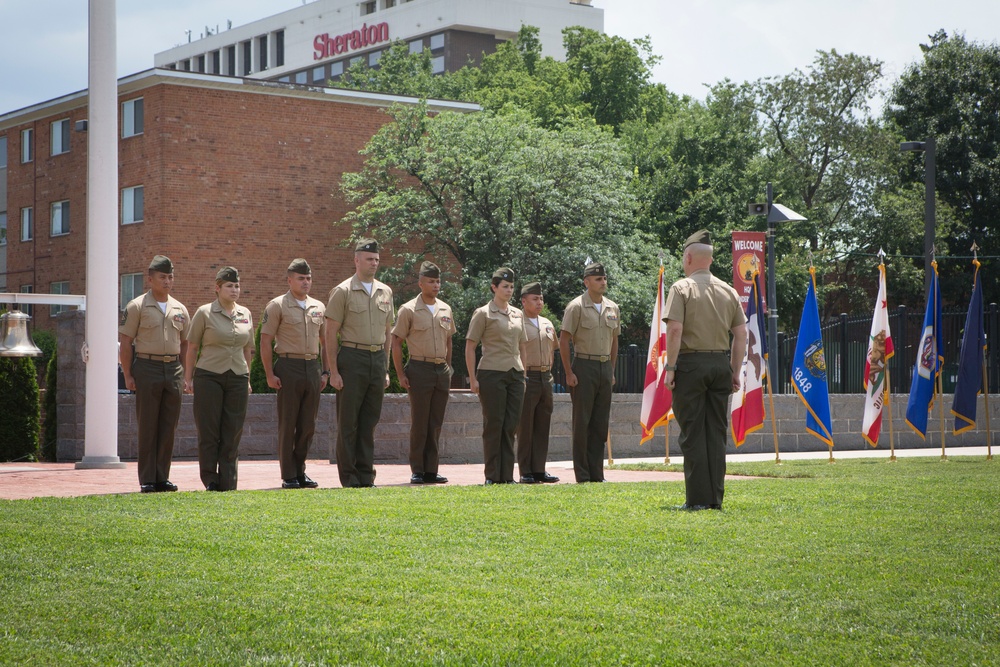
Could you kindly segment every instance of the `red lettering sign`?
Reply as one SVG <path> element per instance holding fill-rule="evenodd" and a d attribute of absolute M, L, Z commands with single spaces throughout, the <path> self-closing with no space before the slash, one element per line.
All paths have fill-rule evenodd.
<path fill-rule="evenodd" d="M 390 41 L 389 23 L 383 22 L 369 27 L 366 23 L 359 29 L 331 37 L 328 32 L 314 37 L 314 60 L 319 60 Z"/>

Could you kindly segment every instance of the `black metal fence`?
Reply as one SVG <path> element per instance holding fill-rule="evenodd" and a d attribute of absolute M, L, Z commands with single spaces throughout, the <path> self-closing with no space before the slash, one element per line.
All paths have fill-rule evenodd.
<path fill-rule="evenodd" d="M 859 394 L 864 392 L 863 377 L 871 326 L 871 315 L 850 316 L 843 315 L 821 328 L 830 394 Z M 889 323 L 894 346 L 894 355 L 889 362 L 891 392 L 906 394 L 909 390 L 922 330 L 924 310 L 913 310 L 901 305 L 889 313 Z M 943 312 L 942 330 L 944 338 L 945 362 L 942 379 L 944 393 L 952 393 L 957 380 L 961 342 L 967 312 Z M 614 393 L 643 393 L 647 350 L 636 345 L 630 345 L 619 352 Z M 775 394 L 793 393 L 790 377 L 792 360 L 797 338 L 778 332 L 778 380 L 774 385 Z M 995 345 L 987 345 L 987 367 L 991 394 L 1000 392 L 1000 354 Z M 984 311 L 987 342 L 1000 339 L 1000 310 L 996 304 L 990 304 Z M 552 370 L 556 393 L 566 393 L 565 373 L 557 352 Z"/>

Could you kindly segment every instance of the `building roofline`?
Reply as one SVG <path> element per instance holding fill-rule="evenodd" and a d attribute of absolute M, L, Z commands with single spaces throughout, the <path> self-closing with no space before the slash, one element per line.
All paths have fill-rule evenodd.
<path fill-rule="evenodd" d="M 160 84 L 165 84 L 229 90 L 240 90 L 253 94 L 265 94 L 278 96 L 333 100 L 360 105 L 382 107 L 395 103 L 412 104 L 421 98 L 414 97 L 301 84 L 297 84 L 166 69 L 154 68 L 118 78 L 118 94 L 134 92 Z M 0 131 L 52 115 L 61 111 L 87 106 L 89 90 L 85 89 L 0 115 Z M 474 112 L 482 109 L 478 104 L 458 101 L 427 99 L 427 107 L 434 111 Z"/>

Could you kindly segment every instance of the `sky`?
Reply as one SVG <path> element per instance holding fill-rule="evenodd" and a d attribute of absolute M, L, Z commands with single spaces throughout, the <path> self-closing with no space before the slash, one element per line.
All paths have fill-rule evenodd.
<path fill-rule="evenodd" d="M 704 99 L 708 86 L 727 78 L 739 82 L 808 69 L 818 50 L 858 53 L 882 60 L 887 86 L 921 57 L 919 45 L 938 29 L 965 34 L 969 40 L 990 43 L 1000 41 L 1000 0 L 685 0 L 594 0 L 593 4 L 604 9 L 605 32 L 631 39 L 648 35 L 662 62 L 654 69 L 654 79 L 676 93 Z M 0 0 L 0 114 L 84 89 L 87 85 L 87 2 L 83 0 Z M 153 54 L 187 41 L 186 30 L 198 35 L 207 26 L 241 25 L 301 5 L 303 0 L 117 0 L 118 30 L 117 56 L 119 77 L 152 68 Z"/>

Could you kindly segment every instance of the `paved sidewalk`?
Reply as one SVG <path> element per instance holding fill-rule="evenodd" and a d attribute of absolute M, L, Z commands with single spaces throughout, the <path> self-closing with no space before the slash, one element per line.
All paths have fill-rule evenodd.
<path fill-rule="evenodd" d="M 129 461 L 124 468 L 103 470 L 77 470 L 74 463 L 0 463 L 0 498 L 9 500 L 42 497 L 61 497 L 125 493 L 138 493 L 137 464 Z M 280 490 L 279 462 L 249 460 L 239 463 L 239 490 Z M 683 482 L 683 473 L 673 472 L 606 470 L 608 482 Z M 482 464 L 442 465 L 439 473 L 449 478 L 449 485 L 480 485 L 484 481 Z M 197 461 L 181 460 L 172 464 L 171 480 L 183 491 L 202 491 Z M 336 466 L 324 460 L 309 460 L 306 473 L 324 488 L 340 488 Z M 408 465 L 377 464 L 377 485 L 382 486 L 409 486 L 410 471 Z M 889 459 L 888 449 L 834 451 L 835 459 L 870 457 Z M 571 461 L 549 462 L 548 472 L 561 478 L 561 484 L 574 482 Z M 940 448 L 896 450 L 897 457 L 940 457 Z M 986 447 L 948 448 L 948 456 L 986 456 Z M 728 461 L 774 461 L 774 454 L 728 455 Z M 827 451 L 782 454 L 782 460 L 828 458 Z M 663 463 L 663 456 L 642 458 L 614 459 L 615 464 L 648 462 Z M 671 456 L 670 464 L 682 464 L 681 456 Z M 729 475 L 726 479 L 740 479 Z M 295 491 L 306 494 L 310 490 Z"/>

